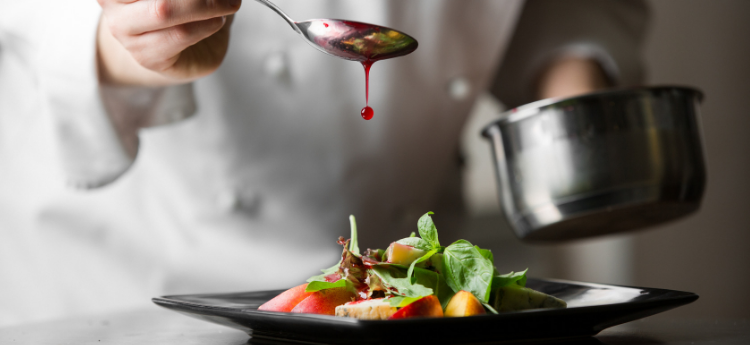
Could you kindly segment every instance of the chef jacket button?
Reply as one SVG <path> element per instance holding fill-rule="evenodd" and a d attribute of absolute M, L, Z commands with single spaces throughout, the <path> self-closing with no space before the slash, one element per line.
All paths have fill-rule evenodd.
<path fill-rule="evenodd" d="M 183 110 L 174 110 L 169 114 L 170 118 L 170 120 L 174 122 L 182 120 L 186 118 L 186 112 Z"/>
<path fill-rule="evenodd" d="M 241 212 L 247 215 L 255 215 L 259 212 L 261 198 L 257 193 L 239 188 L 241 189 L 229 190 L 220 193 L 217 197 L 217 204 L 220 209 L 226 212 Z"/>
<path fill-rule="evenodd" d="M 259 214 L 261 203 L 261 198 L 258 193 L 247 191 L 245 191 L 239 194 L 239 209 L 246 215 L 251 216 L 255 216 Z"/>
<path fill-rule="evenodd" d="M 282 52 L 274 52 L 267 56 L 264 62 L 264 69 L 266 74 L 272 77 L 279 78 L 283 78 L 288 72 L 288 64 L 286 55 Z"/>
<path fill-rule="evenodd" d="M 455 100 L 462 100 L 466 99 L 469 94 L 471 90 L 471 87 L 468 81 L 465 78 L 459 77 L 451 80 L 448 85 L 448 91 L 451 97 Z"/>
<path fill-rule="evenodd" d="M 232 190 L 228 190 L 218 194 L 216 199 L 217 205 L 221 210 L 229 212 L 234 211 L 238 209 L 240 205 L 240 201 L 236 192 Z"/>

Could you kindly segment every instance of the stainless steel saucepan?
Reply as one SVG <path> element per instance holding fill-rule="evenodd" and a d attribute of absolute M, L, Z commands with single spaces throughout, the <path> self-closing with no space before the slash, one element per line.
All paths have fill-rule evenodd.
<path fill-rule="evenodd" d="M 664 86 L 613 90 L 564 99 L 543 100 L 511 110 L 503 118 L 488 125 L 481 133 L 492 143 L 501 207 L 509 223 L 520 239 L 533 242 L 550 242 L 581 238 L 647 227 L 682 217 L 698 210 L 704 191 L 706 179 L 698 111 L 698 105 L 703 97 L 701 92 L 693 88 Z"/>

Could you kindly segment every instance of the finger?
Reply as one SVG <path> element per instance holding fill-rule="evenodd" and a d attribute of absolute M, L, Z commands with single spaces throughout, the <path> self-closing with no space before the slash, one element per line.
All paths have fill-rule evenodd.
<path fill-rule="evenodd" d="M 168 28 L 172 26 L 224 16 L 236 13 L 241 5 L 241 0 L 142 0 L 123 6 L 118 20 L 123 23 L 128 23 L 127 34 L 135 35 Z"/>
<path fill-rule="evenodd" d="M 143 0 L 97 0 L 98 4 L 106 11 L 110 11 L 112 8 L 119 7 L 137 2 Z"/>
<path fill-rule="evenodd" d="M 128 4 L 133 3 L 140 0 L 97 0 L 97 1 L 102 8 L 107 7 L 114 4 Z"/>
<path fill-rule="evenodd" d="M 216 70 L 221 64 L 226 54 L 229 41 L 229 31 L 233 16 L 227 16 L 227 20 L 223 27 L 216 33 L 207 38 L 200 41 L 196 44 L 189 47 L 180 53 L 178 60 L 168 69 L 163 72 L 165 75 L 184 74 L 184 71 L 191 71 L 190 75 L 194 78 L 198 78 L 209 74 Z M 196 70 L 195 66 L 201 66 L 200 70 Z"/>
<path fill-rule="evenodd" d="M 123 43 L 133 56 L 137 62 L 146 68 L 156 71 L 161 71 L 171 66 L 177 59 L 182 51 L 219 31 L 226 24 L 226 17 L 218 17 L 205 20 L 187 23 L 171 27 L 161 30 L 149 32 L 132 38 L 129 43 Z"/>

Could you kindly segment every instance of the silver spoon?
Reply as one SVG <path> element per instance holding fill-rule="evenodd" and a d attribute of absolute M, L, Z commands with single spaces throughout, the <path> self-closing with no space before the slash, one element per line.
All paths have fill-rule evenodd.
<path fill-rule="evenodd" d="M 315 19 L 299 22 L 295 22 L 279 8 L 268 0 L 255 0 L 265 5 L 274 11 L 287 21 L 290 26 L 298 33 L 303 36 L 310 45 L 323 52 L 343 59 L 363 62 L 367 61 L 371 62 L 406 55 L 417 49 L 418 42 L 409 35 L 393 29 L 381 26 L 358 22 L 334 19 Z"/>

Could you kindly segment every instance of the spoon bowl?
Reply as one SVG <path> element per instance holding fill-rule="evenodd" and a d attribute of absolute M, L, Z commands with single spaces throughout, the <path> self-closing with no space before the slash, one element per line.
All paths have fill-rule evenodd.
<path fill-rule="evenodd" d="M 305 38 L 308 43 L 320 51 L 343 59 L 362 62 L 371 61 L 371 62 L 406 55 L 417 49 L 418 43 L 414 38 L 402 32 L 386 27 L 353 21 L 333 19 L 315 19 L 297 22 L 293 20 L 274 4 L 267 0 L 255 0 L 270 8 L 286 20 L 293 29 Z"/>
<path fill-rule="evenodd" d="M 387 27 L 352 21 L 333 19 L 314 19 L 295 23 L 301 30 L 303 35 L 314 47 L 323 52 L 343 59 L 355 61 L 374 61 L 392 58 L 408 54 L 417 49 L 418 43 L 413 37 L 401 32 Z"/>

